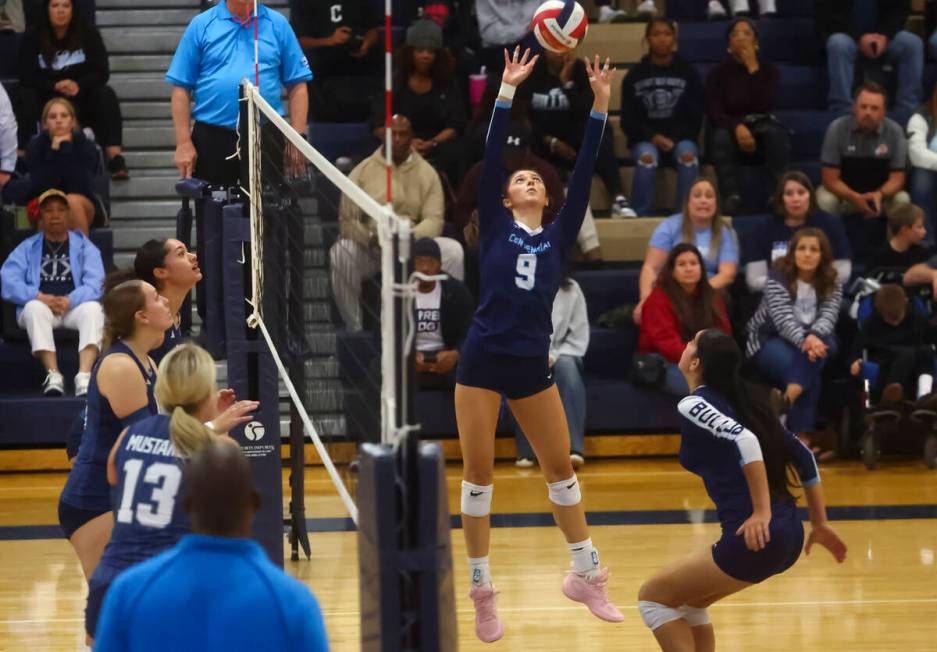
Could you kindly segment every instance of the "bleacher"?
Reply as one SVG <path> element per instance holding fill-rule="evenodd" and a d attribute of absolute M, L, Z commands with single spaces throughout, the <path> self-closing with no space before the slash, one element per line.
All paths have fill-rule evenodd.
<path fill-rule="evenodd" d="M 132 251 L 147 238 L 172 235 L 178 202 L 173 195 L 172 137 L 167 88 L 161 78 L 187 21 L 197 12 L 200 0 L 167 0 L 161 4 L 146 0 L 97 0 L 98 22 L 111 53 L 112 81 L 124 109 L 127 157 L 134 179 L 114 190 L 113 233 L 97 231 L 95 237 L 112 241 L 106 260 L 126 267 Z M 593 183 L 592 201 L 606 265 L 602 270 L 578 270 L 574 275 L 586 295 L 592 329 L 591 342 L 585 361 L 587 380 L 587 434 L 620 434 L 673 432 L 677 425 L 672 399 L 655 390 L 633 386 L 627 379 L 639 335 L 631 323 L 619 330 L 597 327 L 597 317 L 610 308 L 638 302 L 638 270 L 650 235 L 661 217 L 626 220 L 602 219 L 610 204 L 601 182 Z M 832 117 L 825 109 L 827 87 L 825 64 L 811 17 L 813 1 L 788 0 L 779 3 L 780 16 L 759 22 L 763 57 L 777 64 L 782 74 L 778 116 L 792 129 L 793 166 L 819 181 L 818 155 L 823 134 Z M 61 445 L 65 424 L 79 409 L 80 401 L 73 398 L 44 399 L 35 395 L 42 374 L 23 341 L 5 337 L 0 346 L 0 363 L 4 371 L 0 385 L 0 447 Z M 705 4 L 696 0 L 658 1 L 679 24 L 680 54 L 694 64 L 703 79 L 715 63 L 724 58 L 726 21 L 707 22 L 704 16 Z M 592 24 L 581 54 L 607 54 L 620 69 L 635 65 L 643 54 L 641 22 L 610 25 Z M 374 148 L 369 127 L 364 122 L 310 126 L 310 142 L 330 158 L 364 156 Z M 427 437 L 455 437 L 456 431 L 451 392 L 422 392 L 416 408 Z M 742 168 L 743 210 L 731 220 L 742 242 L 769 217 L 762 196 L 758 169 Z M 618 121 L 620 95 L 618 85 L 613 91 L 610 122 L 626 191 L 630 189 L 633 167 Z M 2 34 L 0 38 L 0 80 L 15 78 L 16 35 Z M 662 217 L 673 202 L 674 174 L 664 170 L 656 199 Z M 346 378 L 345 411 L 354 410 L 361 400 L 354 392 L 354 378 Z M 344 348 L 375 347 L 356 336 L 339 336 L 338 356 Z M 66 344 L 59 350 L 66 377 L 74 373 L 75 355 Z M 937 64 L 927 63 L 923 86 L 929 90 L 937 78 Z M 921 15 L 913 15 L 908 26 L 923 34 Z M 280 11 L 288 11 L 286 0 L 270 3 Z M 592 17 L 597 13 L 589 0 L 582 2 Z M 914 11 L 923 12 L 923 0 L 914 1 Z M 397 26 L 394 36 L 399 40 L 404 30 Z"/>

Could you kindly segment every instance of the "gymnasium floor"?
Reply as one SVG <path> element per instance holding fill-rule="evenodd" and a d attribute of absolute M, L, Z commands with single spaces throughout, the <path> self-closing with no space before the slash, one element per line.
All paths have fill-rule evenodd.
<path fill-rule="evenodd" d="M 489 647 L 475 640 L 461 532 L 453 530 L 460 650 L 528 650 L 570 652 L 585 650 L 657 650 L 633 606 L 640 581 L 669 560 L 711 543 L 718 535 L 701 483 L 668 458 L 592 461 L 579 473 L 593 523 L 592 536 L 612 574 L 610 593 L 626 615 L 624 624 L 605 624 L 562 596 L 559 586 L 569 557 L 559 531 L 550 525 L 545 487 L 536 469 L 521 471 L 506 463 L 497 467 L 494 506 L 500 526 L 493 530 L 492 567 L 507 635 Z M 919 460 L 885 460 L 874 473 L 853 462 L 824 466 L 822 473 L 835 526 L 850 546 L 849 559 L 840 567 L 820 548 L 787 573 L 724 601 L 711 609 L 719 650 L 789 651 L 793 650 L 911 652 L 937 649 L 937 472 L 928 472 Z M 55 525 L 57 497 L 66 476 L 62 473 L 0 474 L 0 650 L 80 650 L 85 589 L 77 561 Z M 287 562 L 287 571 L 310 585 L 323 605 L 333 651 L 358 651 L 357 555 L 354 532 L 312 532 L 313 561 Z M 307 469 L 307 516 L 317 519 L 345 516 L 321 469 Z M 459 466 L 448 466 L 450 509 L 458 511 Z M 312 521 L 313 528 L 334 528 L 335 521 Z"/>

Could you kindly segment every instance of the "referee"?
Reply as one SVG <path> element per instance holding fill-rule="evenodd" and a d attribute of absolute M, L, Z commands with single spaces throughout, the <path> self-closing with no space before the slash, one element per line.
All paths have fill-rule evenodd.
<path fill-rule="evenodd" d="M 175 164 L 183 178 L 195 176 L 212 184 L 227 187 L 238 185 L 240 163 L 234 155 L 237 145 L 237 125 L 239 110 L 239 85 L 242 79 L 255 80 L 253 0 L 221 0 L 218 4 L 195 17 L 188 26 L 177 48 L 165 79 L 172 85 L 172 115 L 176 139 Z M 283 116 L 282 87 L 288 88 L 289 121 L 298 133 L 306 134 L 308 105 L 307 81 L 312 80 L 312 73 L 287 18 L 258 3 L 259 66 L 261 95 Z M 194 94 L 195 106 L 190 109 Z"/>

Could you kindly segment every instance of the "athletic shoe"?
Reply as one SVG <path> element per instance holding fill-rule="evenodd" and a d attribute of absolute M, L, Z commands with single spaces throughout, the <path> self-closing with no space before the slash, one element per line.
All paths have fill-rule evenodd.
<path fill-rule="evenodd" d="M 43 394 L 47 396 L 62 396 L 65 392 L 65 383 L 63 375 L 58 370 L 49 370 L 42 384 L 43 390 Z"/>
<path fill-rule="evenodd" d="M 717 0 L 710 0 L 707 7 L 707 19 L 722 19 L 726 18 L 726 11 L 722 4 Z"/>
<path fill-rule="evenodd" d="M 489 643 L 499 640 L 504 635 L 504 626 L 497 614 L 495 597 L 497 592 L 491 583 L 484 587 L 474 585 L 470 592 L 469 597 L 473 600 L 475 609 L 475 629 L 477 637 L 483 642 Z"/>
<path fill-rule="evenodd" d="M 627 13 L 619 9 L 613 9 L 609 6 L 603 6 L 599 8 L 599 14 L 598 23 L 620 23 L 627 20 Z"/>
<path fill-rule="evenodd" d="M 88 372 L 79 372 L 74 376 L 75 396 L 78 397 L 82 397 L 87 395 L 89 383 L 92 375 Z"/>
<path fill-rule="evenodd" d="M 637 213 L 632 209 L 626 197 L 622 195 L 618 195 L 612 204 L 611 209 L 611 216 L 614 218 L 632 218 L 637 217 Z"/>
<path fill-rule="evenodd" d="M 584 465 L 585 461 L 583 455 L 577 452 L 572 452 L 570 455 L 570 460 L 574 470 L 578 470 Z"/>
<path fill-rule="evenodd" d="M 130 178 L 130 176 L 125 159 L 122 155 L 118 154 L 108 161 L 108 169 L 111 174 L 111 178 L 116 181 L 126 180 Z"/>
<path fill-rule="evenodd" d="M 647 17 L 649 18 L 657 14 L 657 8 L 652 0 L 643 0 L 637 7 L 636 11 L 639 16 Z"/>
<path fill-rule="evenodd" d="M 534 461 L 529 458 L 524 457 L 516 459 L 515 466 L 519 468 L 530 468 L 534 466 Z"/>
<path fill-rule="evenodd" d="M 595 578 L 588 578 L 571 571 L 566 576 L 563 583 L 563 594 L 571 600 L 585 604 L 594 615 L 603 620 L 610 622 L 620 622 L 624 620 L 622 613 L 608 598 L 607 587 L 609 572 L 607 568 L 601 570 Z"/>

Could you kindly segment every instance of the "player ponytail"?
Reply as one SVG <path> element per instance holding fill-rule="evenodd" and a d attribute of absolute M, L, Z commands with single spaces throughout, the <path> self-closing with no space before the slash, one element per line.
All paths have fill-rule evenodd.
<path fill-rule="evenodd" d="M 697 354 L 702 364 L 702 376 L 703 384 L 722 395 L 730 405 L 739 423 L 755 434 L 761 448 L 771 495 L 784 498 L 791 498 L 788 470 L 792 461 L 784 442 L 786 434 L 778 418 L 770 408 L 767 393 L 760 388 L 749 383 L 741 377 L 742 354 L 736 342 L 729 336 L 715 329 L 702 331 L 697 341 Z"/>
<path fill-rule="evenodd" d="M 164 357 L 159 366 L 155 390 L 156 399 L 162 410 L 171 415 L 169 428 L 171 440 L 177 456 L 187 459 L 208 444 L 217 440 L 219 436 L 194 415 L 207 401 L 216 400 L 216 375 L 214 361 L 204 349 L 191 343 L 185 343 L 174 348 Z"/>

